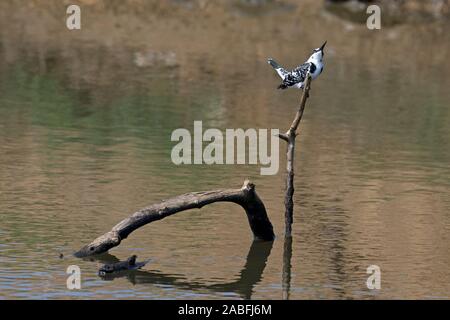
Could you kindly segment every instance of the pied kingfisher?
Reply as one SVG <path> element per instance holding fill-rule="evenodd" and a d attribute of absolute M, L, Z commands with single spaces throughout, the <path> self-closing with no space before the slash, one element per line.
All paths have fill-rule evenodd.
<path fill-rule="evenodd" d="M 303 88 L 305 79 L 309 70 L 312 80 L 316 78 L 320 75 L 323 70 L 324 64 L 323 65 L 324 48 L 327 42 L 326 41 L 321 47 L 314 49 L 311 55 L 307 61 L 290 72 L 285 69 L 279 65 L 276 61 L 271 58 L 268 59 L 268 63 L 275 69 L 278 74 L 282 79 L 282 83 L 278 87 L 278 89 L 285 89 L 291 87 L 299 88 Z"/>

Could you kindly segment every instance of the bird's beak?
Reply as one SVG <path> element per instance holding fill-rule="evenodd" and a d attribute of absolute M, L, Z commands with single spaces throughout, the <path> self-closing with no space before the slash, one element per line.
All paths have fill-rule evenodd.
<path fill-rule="evenodd" d="M 326 40 L 320 48 L 320 51 L 323 51 L 324 48 L 327 43 L 327 42 Z"/>

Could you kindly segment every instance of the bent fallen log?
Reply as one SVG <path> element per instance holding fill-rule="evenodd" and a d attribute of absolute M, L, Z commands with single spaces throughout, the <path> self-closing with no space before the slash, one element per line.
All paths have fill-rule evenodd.
<path fill-rule="evenodd" d="M 201 208 L 206 205 L 217 202 L 233 202 L 242 206 L 246 212 L 249 223 L 255 239 L 259 240 L 270 241 L 274 240 L 275 236 L 273 231 L 273 227 L 268 217 L 264 204 L 256 193 L 254 184 L 246 180 L 241 189 L 227 189 L 221 190 L 189 193 L 178 196 L 147 207 L 138 211 L 128 218 L 121 221 L 109 231 L 74 253 L 75 257 L 83 257 L 106 252 L 110 249 L 117 246 L 135 230 L 151 222 L 156 221 L 185 210 L 196 208 Z"/>

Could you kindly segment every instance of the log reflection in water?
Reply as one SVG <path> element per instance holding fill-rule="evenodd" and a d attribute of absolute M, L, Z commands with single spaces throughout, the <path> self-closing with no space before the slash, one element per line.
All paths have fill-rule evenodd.
<path fill-rule="evenodd" d="M 145 270 L 139 270 L 120 272 L 113 274 L 108 274 L 101 277 L 103 280 L 112 281 L 117 278 L 126 278 L 133 284 L 148 284 L 172 286 L 182 290 L 188 290 L 199 291 L 204 290 L 209 291 L 226 293 L 231 292 L 235 293 L 243 299 L 251 299 L 254 287 L 261 281 L 264 270 L 273 245 L 273 241 L 253 241 L 246 258 L 246 263 L 240 272 L 237 280 L 229 283 L 208 285 L 199 281 L 192 282 L 187 280 L 181 275 L 166 274 L 158 270 L 149 271 Z M 85 258 L 83 260 L 96 261 L 102 263 L 114 263 L 120 261 L 116 256 L 107 253 L 99 255 Z M 145 267 L 151 269 L 151 262 Z"/>

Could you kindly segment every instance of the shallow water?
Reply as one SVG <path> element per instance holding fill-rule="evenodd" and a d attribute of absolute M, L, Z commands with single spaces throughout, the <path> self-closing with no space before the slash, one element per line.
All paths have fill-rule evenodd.
<path fill-rule="evenodd" d="M 24 38 L 13 48 L 7 34 L 3 31 L 0 62 L 0 298 L 49 298 L 122 298 L 165 299 L 169 298 L 294 299 L 331 298 L 375 299 L 386 298 L 450 298 L 450 165 L 449 67 L 442 58 L 448 55 L 449 43 L 441 43 L 439 53 L 426 60 L 427 52 L 412 52 L 417 46 L 434 42 L 429 33 L 414 35 L 407 29 L 384 32 L 400 32 L 396 47 L 385 46 L 390 41 L 380 36 L 368 43 L 365 32 L 349 35 L 352 39 L 333 39 L 330 33 L 325 73 L 314 82 L 297 142 L 293 240 L 291 246 L 283 244 L 284 144 L 280 144 L 280 171 L 275 176 L 261 176 L 256 165 L 174 166 L 170 160 L 172 130 L 182 127 L 192 129 L 194 120 L 203 120 L 203 128 L 276 128 L 286 130 L 293 117 L 299 97 L 299 91 L 276 91 L 278 80 L 264 59 L 272 55 L 289 65 L 295 64 L 298 56 L 306 56 L 313 45 L 270 38 L 251 28 L 243 36 L 229 31 L 237 40 L 220 54 L 197 39 L 206 50 L 193 50 L 195 45 L 175 48 L 179 67 L 140 68 L 133 64 L 136 48 L 94 45 L 91 41 L 79 40 L 76 51 L 64 47 L 37 53 L 33 42 Z M 94 259 L 78 259 L 69 255 L 136 210 L 165 198 L 186 192 L 224 188 L 238 188 L 249 176 L 266 206 L 278 238 L 272 243 L 253 243 L 245 214 L 240 207 L 230 204 L 216 204 L 197 210 L 184 212 L 141 228 L 110 253 Z M 124 259 L 133 254 L 153 260 L 143 270 L 110 279 L 101 279 L 96 274 L 99 263 Z M 74 263 L 82 269 L 82 290 L 66 289 L 66 268 Z M 368 265 L 381 266 L 382 290 L 369 290 L 366 286 Z M 265 28 L 273 28 L 271 15 L 260 18 Z M 252 17 L 245 16 L 242 23 L 257 24 Z M 397 54 L 409 51 L 409 60 Z"/>

